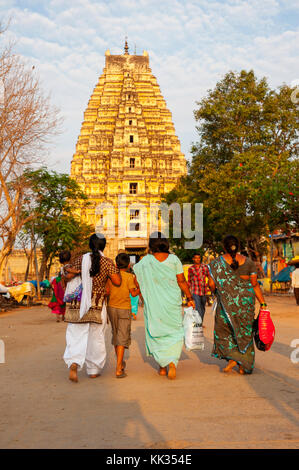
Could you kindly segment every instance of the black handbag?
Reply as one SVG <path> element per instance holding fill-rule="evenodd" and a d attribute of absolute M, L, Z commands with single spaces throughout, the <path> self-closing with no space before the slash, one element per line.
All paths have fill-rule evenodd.
<path fill-rule="evenodd" d="M 266 345 L 260 340 L 259 333 L 258 320 L 259 322 L 259 314 L 258 317 L 254 320 L 253 325 L 253 335 L 255 344 L 258 350 L 259 349 L 261 351 L 266 351 Z"/>

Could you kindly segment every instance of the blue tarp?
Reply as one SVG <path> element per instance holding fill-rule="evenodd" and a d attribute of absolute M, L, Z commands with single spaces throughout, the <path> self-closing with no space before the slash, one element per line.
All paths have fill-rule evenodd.
<path fill-rule="evenodd" d="M 292 266 L 288 266 L 280 271 L 278 274 L 274 275 L 272 281 L 275 282 L 275 281 L 282 282 L 287 282 L 291 281 L 290 273 L 292 272 L 294 268 Z"/>
<path fill-rule="evenodd" d="M 50 287 L 50 282 L 47 280 L 43 280 L 45 281 L 40 282 L 40 286 L 44 288 L 46 288 Z M 28 282 L 32 283 L 37 290 L 37 281 L 35 280 L 32 280 Z"/>

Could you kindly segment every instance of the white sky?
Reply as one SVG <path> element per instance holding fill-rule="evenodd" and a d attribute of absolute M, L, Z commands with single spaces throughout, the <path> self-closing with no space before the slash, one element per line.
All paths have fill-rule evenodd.
<path fill-rule="evenodd" d="M 158 81 L 162 93 L 173 116 L 174 125 L 184 153 L 188 159 L 192 142 L 197 140 L 193 113 L 197 102 L 230 70 L 253 69 L 258 77 L 266 76 L 271 86 L 276 87 L 284 83 L 296 83 L 299 78 L 298 54 L 299 34 L 299 0 L 137 0 L 0 0 L 0 17 L 3 21 L 12 18 L 8 35 L 16 40 L 16 51 L 34 66 L 40 77 L 45 91 L 51 93 L 52 102 L 59 107 L 64 118 L 63 134 L 54 141 L 47 158 L 48 166 L 58 171 L 68 172 L 83 118 L 83 114 L 91 94 L 103 69 L 105 49 L 110 49 L 111 54 L 123 53 L 124 39 L 127 35 L 130 52 L 140 54 L 145 50 L 149 52 L 151 68 Z"/>

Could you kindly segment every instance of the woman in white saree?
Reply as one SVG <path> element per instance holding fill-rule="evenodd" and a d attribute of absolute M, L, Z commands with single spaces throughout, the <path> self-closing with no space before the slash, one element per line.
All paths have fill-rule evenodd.
<path fill-rule="evenodd" d="M 120 285 L 121 279 L 118 268 L 115 267 L 114 262 L 102 254 L 106 244 L 106 240 L 104 236 L 100 234 L 95 234 L 90 237 L 89 244 L 91 252 L 77 258 L 72 265 L 75 269 L 81 270 L 82 286 L 83 287 L 81 301 L 79 307 L 68 306 L 65 317 L 65 321 L 69 323 L 66 332 L 66 349 L 64 355 L 64 360 L 70 370 L 69 379 L 74 382 L 78 382 L 78 377 L 77 373 L 85 363 L 87 370 L 87 374 L 92 378 L 98 377 L 105 364 L 106 358 L 105 333 L 107 322 L 107 315 L 106 306 L 104 298 L 105 294 L 105 287 L 108 277 L 116 285 Z"/>

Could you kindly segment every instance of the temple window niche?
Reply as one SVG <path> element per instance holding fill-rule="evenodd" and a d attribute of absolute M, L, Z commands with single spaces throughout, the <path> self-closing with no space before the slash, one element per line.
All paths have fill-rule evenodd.
<path fill-rule="evenodd" d="M 137 190 L 138 184 L 136 183 L 130 183 L 129 186 L 129 193 L 132 194 L 137 194 Z"/>
<path fill-rule="evenodd" d="M 134 209 L 130 210 L 130 231 L 140 231 L 140 225 L 139 220 L 140 214 L 140 210 L 139 210 Z"/>
<path fill-rule="evenodd" d="M 129 137 L 130 141 L 129 139 L 130 143 L 132 143 L 134 142 L 134 137 L 135 136 L 131 135 Z"/>
<path fill-rule="evenodd" d="M 130 212 L 130 220 L 132 220 L 139 217 L 140 215 L 140 210 L 131 209 Z"/>
<path fill-rule="evenodd" d="M 130 168 L 135 168 L 135 158 L 130 158 Z"/>
<path fill-rule="evenodd" d="M 138 223 L 132 222 L 134 223 L 130 223 L 130 232 L 140 231 L 140 223 Z"/>

